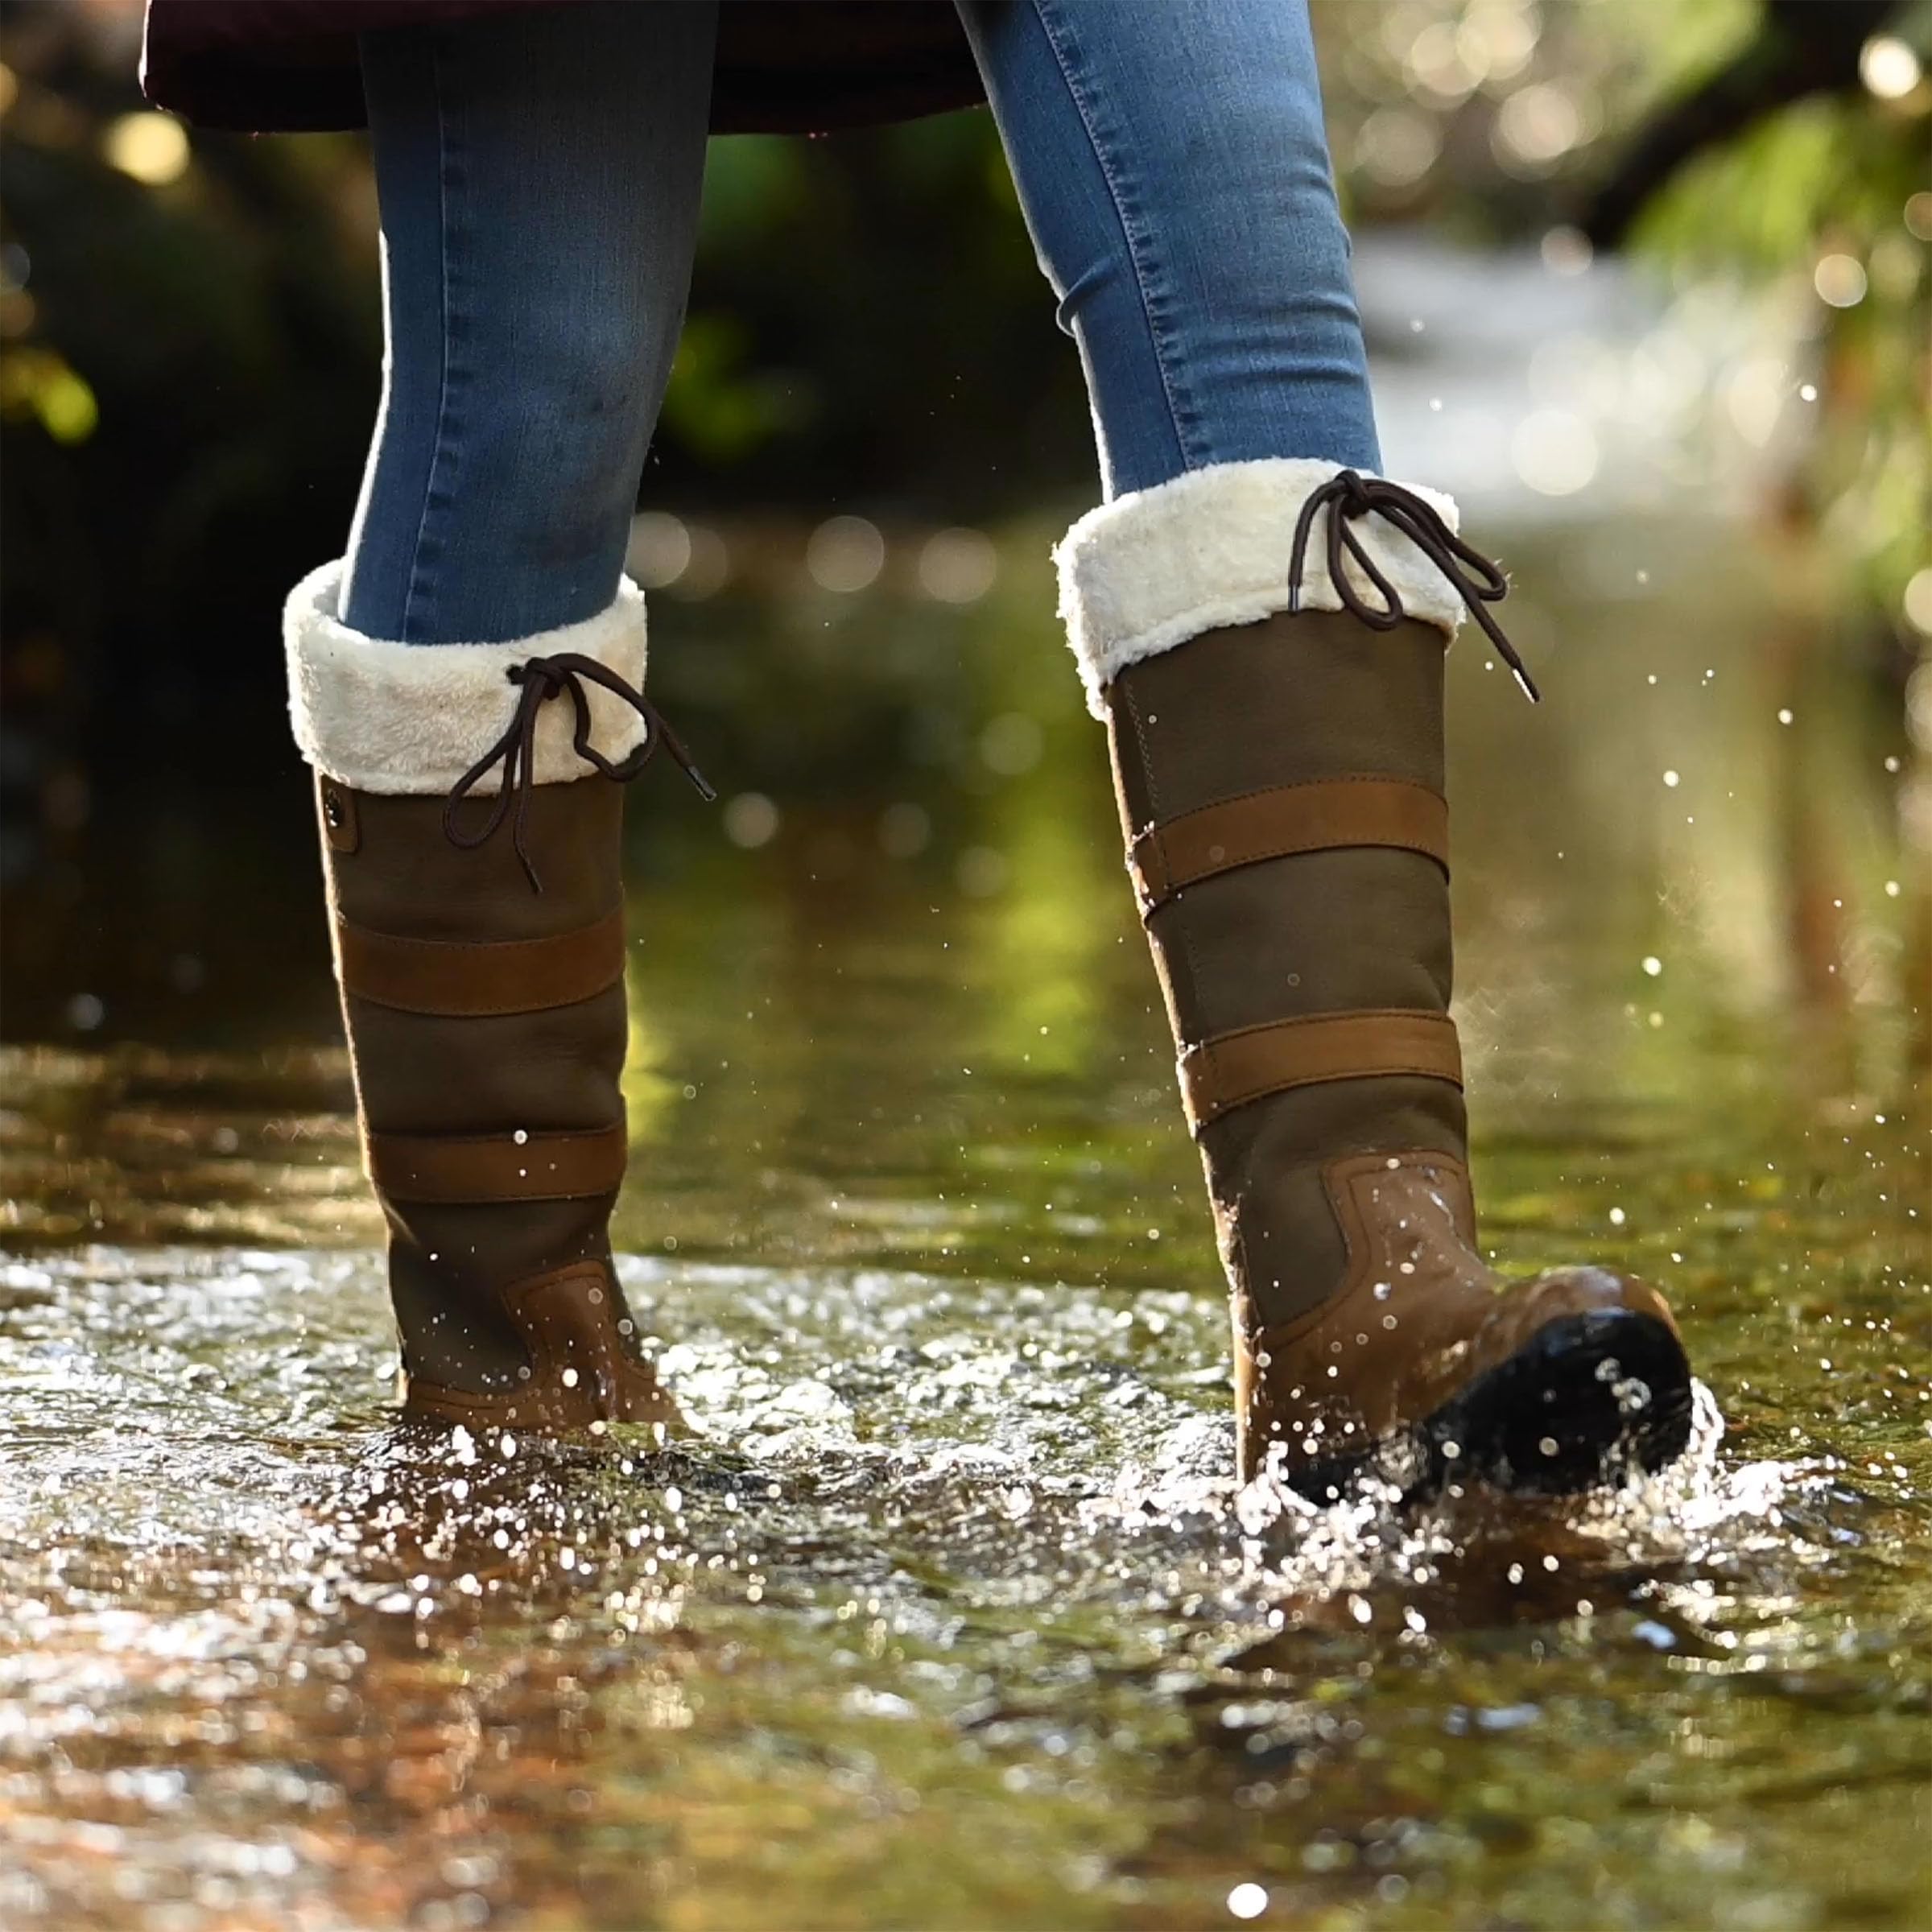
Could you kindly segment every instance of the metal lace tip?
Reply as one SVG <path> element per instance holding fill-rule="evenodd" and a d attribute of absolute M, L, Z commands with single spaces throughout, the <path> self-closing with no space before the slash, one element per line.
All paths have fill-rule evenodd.
<path fill-rule="evenodd" d="M 708 803 L 716 802 L 719 795 L 698 768 L 694 765 L 686 762 L 682 768 L 702 800 Z"/>
<path fill-rule="evenodd" d="M 1289 614 L 1298 614 L 1301 608 L 1301 590 L 1298 584 L 1290 584 L 1287 609 Z"/>
<path fill-rule="evenodd" d="M 1511 667 L 1513 677 L 1520 688 L 1531 704 L 1540 704 L 1542 700 L 1540 691 L 1525 667 L 1519 664 Z"/>

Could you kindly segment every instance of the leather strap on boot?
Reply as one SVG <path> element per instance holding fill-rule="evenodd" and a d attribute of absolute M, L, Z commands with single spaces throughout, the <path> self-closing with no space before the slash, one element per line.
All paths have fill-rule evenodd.
<path fill-rule="evenodd" d="M 1447 1016 L 1418 1012 L 1386 1010 L 1298 1018 L 1224 1034 L 1186 1048 L 1178 1063 L 1184 1104 L 1191 1127 L 1195 1132 L 1232 1108 L 1286 1090 L 1331 1081 L 1397 1076 L 1420 1076 L 1462 1085 L 1462 1065 L 1456 1027 Z"/>
<path fill-rule="evenodd" d="M 1448 870 L 1447 807 L 1445 800 L 1422 786 L 1362 775 L 1343 780 L 1286 785 L 1200 808 L 1142 830 L 1133 840 L 1127 861 L 1144 919 L 1187 886 L 1241 866 L 1319 850 L 1382 845 L 1421 852 Z"/>

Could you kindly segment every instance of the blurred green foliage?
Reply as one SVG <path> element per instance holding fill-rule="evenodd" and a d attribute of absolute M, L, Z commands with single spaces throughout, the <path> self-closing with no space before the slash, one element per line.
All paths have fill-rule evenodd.
<path fill-rule="evenodd" d="M 1324 75 L 1337 160 L 1358 221 L 1427 219 L 1480 242 L 1536 237 L 1564 221 L 1583 221 L 1627 188 L 1638 210 L 1630 240 L 1637 256 L 1681 287 L 1711 280 L 1781 308 L 1791 337 L 1817 345 L 1823 407 L 1793 481 L 1794 506 L 1826 533 L 1835 592 L 1856 611 L 1875 614 L 1909 647 L 1918 635 L 1905 615 L 1907 584 L 1932 563 L 1932 3 L 1836 6 L 1829 0 L 1677 0 L 1666 5 L 1526 5 L 1521 0 L 1396 0 L 1386 7 L 1314 0 L 1327 60 Z M 1685 155 L 1666 172 L 1645 150 L 1659 143 Z"/>
<path fill-rule="evenodd" d="M 1909 581 L 1932 560 L 1932 135 L 1924 114 L 1874 114 L 1867 102 L 1842 97 L 1799 104 L 1701 159 L 1657 200 L 1639 231 L 1639 244 L 1686 275 L 1732 274 L 1791 304 L 1821 338 L 1823 408 L 1797 486 L 1810 517 L 1828 530 L 1827 553 L 1841 586 L 1901 625 Z M 1916 195 L 1922 235 L 1907 227 L 1906 208 Z M 1843 303 L 1820 299 L 1821 283 Z"/>

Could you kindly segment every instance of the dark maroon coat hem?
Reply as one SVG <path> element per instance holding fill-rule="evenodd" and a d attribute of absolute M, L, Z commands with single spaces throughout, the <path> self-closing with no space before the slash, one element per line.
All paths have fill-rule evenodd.
<path fill-rule="evenodd" d="M 724 0 L 714 82 L 712 123 L 713 132 L 807 132 L 904 119 L 983 102 L 984 90 L 950 0 Z M 386 27 L 450 23 L 509 7 L 577 4 L 577 0 L 149 0 L 141 80 L 148 98 L 200 126 L 255 132 L 311 131 L 360 128 L 365 121 L 357 54 L 358 35 Z"/>

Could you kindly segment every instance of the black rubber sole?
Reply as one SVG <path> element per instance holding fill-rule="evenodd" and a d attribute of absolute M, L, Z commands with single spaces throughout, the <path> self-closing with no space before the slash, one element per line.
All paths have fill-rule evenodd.
<path fill-rule="evenodd" d="M 1692 1377 L 1681 1342 L 1664 1323 L 1632 1311 L 1604 1311 L 1548 1323 L 1522 1349 L 1475 1381 L 1409 1435 L 1355 1456 L 1327 1460 L 1288 1476 L 1293 1488 L 1316 1501 L 1333 1501 L 1366 1475 L 1399 1483 L 1405 1500 L 1426 1500 L 1450 1484 L 1474 1481 L 1506 1491 L 1542 1496 L 1575 1494 L 1622 1480 L 1634 1469 L 1653 1472 L 1676 1459 L 1688 1443 L 1692 1421 Z"/>

